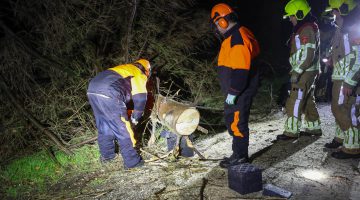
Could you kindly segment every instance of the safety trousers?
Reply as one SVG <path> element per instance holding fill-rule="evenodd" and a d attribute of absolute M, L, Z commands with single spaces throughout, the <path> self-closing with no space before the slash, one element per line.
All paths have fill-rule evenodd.
<path fill-rule="evenodd" d="M 286 102 L 286 107 L 287 119 L 284 126 L 284 134 L 291 137 L 296 137 L 299 135 L 301 127 L 305 128 L 305 131 L 313 132 L 321 130 L 319 114 L 318 113 L 314 99 L 314 81 L 317 74 L 315 70 L 310 72 L 305 72 L 301 75 L 300 79 L 297 84 L 292 84 L 291 87 L 290 95 Z M 302 114 L 305 115 L 303 123 L 302 120 Z"/>
<path fill-rule="evenodd" d="M 225 103 L 224 109 L 225 115 L 225 122 L 227 129 L 229 133 L 233 138 L 232 145 L 233 154 L 237 157 L 248 157 L 249 135 L 249 129 L 248 124 L 249 120 L 250 110 L 252 103 L 253 97 L 256 95 L 259 82 L 259 76 L 258 72 L 254 72 L 254 74 L 249 81 L 248 86 L 243 92 L 237 99 L 235 105 L 229 105 Z"/>
<path fill-rule="evenodd" d="M 123 158 L 124 163 L 126 167 L 130 168 L 134 166 L 142 160 L 140 156 L 135 149 L 136 142 L 132 128 L 130 123 L 126 114 L 126 108 L 124 103 L 120 102 L 116 99 L 111 98 L 106 96 L 101 96 L 94 94 L 88 94 L 88 98 L 94 114 L 98 131 L 98 143 L 102 160 L 112 160 L 115 156 L 115 140 L 117 140 L 119 147 L 120 152 Z"/>
<path fill-rule="evenodd" d="M 333 83 L 332 94 L 333 96 L 331 106 L 332 111 L 336 121 L 337 127 L 338 127 L 336 131 L 335 140 L 342 142 L 344 147 L 343 151 L 349 153 L 360 153 L 359 136 L 360 125 L 359 118 L 360 113 L 359 112 L 360 100 L 360 96 L 357 95 L 353 96 L 343 96 L 343 81 L 335 80 Z M 356 94 L 360 94 L 360 88 L 357 88 Z"/>

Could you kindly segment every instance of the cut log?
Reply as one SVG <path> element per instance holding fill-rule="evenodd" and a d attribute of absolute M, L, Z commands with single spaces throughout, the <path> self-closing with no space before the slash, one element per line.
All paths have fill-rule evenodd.
<path fill-rule="evenodd" d="M 200 120 L 200 114 L 196 108 L 188 105 L 177 102 L 169 98 L 159 95 L 156 98 L 155 108 L 154 110 L 160 121 L 163 125 L 167 126 L 170 130 L 179 135 L 183 135 L 184 136 L 192 134 L 197 128 L 199 124 Z"/>

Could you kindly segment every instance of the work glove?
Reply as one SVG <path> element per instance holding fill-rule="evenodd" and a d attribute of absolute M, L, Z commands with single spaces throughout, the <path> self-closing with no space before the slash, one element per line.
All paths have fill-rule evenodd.
<path fill-rule="evenodd" d="M 229 105 L 234 105 L 235 103 L 236 96 L 231 94 L 228 94 L 226 99 L 226 103 Z"/>
<path fill-rule="evenodd" d="M 136 119 L 132 116 L 131 116 L 130 120 L 131 118 L 131 122 L 133 125 L 137 125 L 138 124 L 138 120 Z"/>
<path fill-rule="evenodd" d="M 292 84 L 296 84 L 298 82 L 300 75 L 299 73 L 293 72 L 292 72 L 291 76 L 290 81 Z"/>

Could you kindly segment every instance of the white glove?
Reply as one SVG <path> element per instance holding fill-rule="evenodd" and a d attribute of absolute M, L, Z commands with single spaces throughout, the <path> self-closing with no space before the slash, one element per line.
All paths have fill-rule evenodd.
<path fill-rule="evenodd" d="M 133 125 L 137 125 L 138 124 L 138 120 L 134 119 L 136 118 L 131 117 L 131 121 Z"/>
<path fill-rule="evenodd" d="M 234 105 L 236 97 L 235 95 L 228 94 L 226 99 L 226 103 L 229 105 Z"/>

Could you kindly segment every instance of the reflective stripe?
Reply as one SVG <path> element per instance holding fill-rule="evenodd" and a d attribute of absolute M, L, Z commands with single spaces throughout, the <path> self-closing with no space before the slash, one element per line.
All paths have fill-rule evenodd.
<path fill-rule="evenodd" d="M 234 118 L 232 123 L 231 125 L 231 129 L 233 132 L 234 136 L 243 137 L 245 136 L 240 132 L 239 128 L 238 130 L 239 116 L 240 112 L 238 111 L 237 110 L 234 114 Z"/>
<path fill-rule="evenodd" d="M 303 127 L 309 130 L 316 130 L 321 129 L 320 123 L 321 124 L 319 119 L 313 122 L 309 122 L 311 121 L 304 120 L 303 125 Z"/>
<path fill-rule="evenodd" d="M 355 74 L 359 73 L 360 67 L 360 47 L 358 46 L 352 46 L 352 52 L 349 56 L 349 57 L 352 61 L 353 58 L 355 61 L 352 66 L 350 66 L 351 68 L 345 79 L 345 82 L 349 84 L 349 85 L 356 86 L 359 80 L 357 80 L 357 78 L 354 79 Z"/>
<path fill-rule="evenodd" d="M 293 112 L 295 117 L 298 118 L 299 118 L 299 105 L 302 99 L 303 92 L 302 89 L 299 88 L 298 90 L 298 94 L 296 102 L 295 100 L 294 110 Z"/>
<path fill-rule="evenodd" d="M 339 94 L 338 105 L 342 105 L 344 102 L 343 87 L 344 86 L 341 86 Z"/>
<path fill-rule="evenodd" d="M 345 134 L 344 147 L 348 149 L 358 149 L 360 148 L 359 141 L 359 130 L 356 128 L 352 127 L 345 131 Z"/>
<path fill-rule="evenodd" d="M 340 139 L 344 139 L 344 132 L 343 132 L 338 124 L 336 124 L 335 136 Z"/>
<path fill-rule="evenodd" d="M 350 44 L 348 34 L 344 34 L 343 36 L 343 40 L 345 51 L 345 55 L 348 55 L 350 52 Z"/>
<path fill-rule="evenodd" d="M 333 80 L 344 80 L 350 71 L 350 64 L 352 59 L 355 58 L 355 54 L 350 52 L 349 54 L 345 54 L 345 56 L 339 60 L 334 64 L 334 67 L 332 77 Z"/>
<path fill-rule="evenodd" d="M 87 95 L 94 95 L 99 96 L 105 98 L 111 98 L 111 97 L 101 94 L 96 93 L 92 93 L 88 92 Z"/>
<path fill-rule="evenodd" d="M 360 96 L 357 96 L 355 102 L 356 103 L 352 105 L 351 112 L 352 125 L 355 126 L 359 125 L 358 124 L 358 120 L 359 120 L 356 116 L 356 108 L 359 104 L 360 106 Z"/>
<path fill-rule="evenodd" d="M 311 48 L 315 49 L 316 47 L 316 45 L 312 43 L 308 43 L 304 45 L 303 44 L 304 48 Z"/>
<path fill-rule="evenodd" d="M 357 126 L 358 122 L 357 124 L 357 117 L 355 115 L 356 111 L 356 107 L 355 104 L 353 104 L 351 110 L 351 114 L 352 124 L 353 126 Z"/>
<path fill-rule="evenodd" d="M 130 122 L 123 117 L 121 117 L 121 120 L 125 123 L 127 131 L 129 132 L 130 138 L 132 142 L 134 148 L 135 146 L 136 148 L 136 144 L 137 142 L 134 136 L 134 133 L 131 126 Z"/>
<path fill-rule="evenodd" d="M 296 72 L 301 74 L 303 71 L 300 67 L 305 61 L 307 58 L 308 48 L 312 48 L 314 49 L 316 48 L 316 44 L 310 43 L 304 44 L 306 45 L 301 45 L 300 41 L 297 34 L 295 37 L 296 46 L 297 50 L 294 54 L 290 56 L 289 61 L 292 67 L 292 70 Z M 314 66 L 313 66 L 306 70 L 307 71 L 312 71 L 317 70 L 317 66 L 318 66 L 315 62 Z"/>
<path fill-rule="evenodd" d="M 297 118 L 293 117 L 288 117 L 286 121 L 284 126 L 285 132 L 289 133 L 287 134 L 291 134 L 295 135 L 299 134 L 300 130 L 300 123 L 301 123 Z"/>
<path fill-rule="evenodd" d="M 301 42 L 298 34 L 297 36 L 296 34 L 295 39 L 296 49 L 299 50 L 301 46 Z"/>

